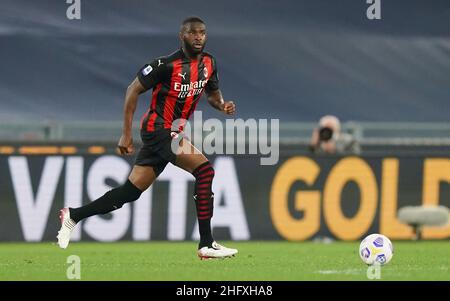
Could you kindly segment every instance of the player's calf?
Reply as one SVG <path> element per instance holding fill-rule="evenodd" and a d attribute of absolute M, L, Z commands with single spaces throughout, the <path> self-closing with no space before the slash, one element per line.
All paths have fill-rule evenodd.
<path fill-rule="evenodd" d="M 214 201 L 214 195 L 212 191 L 212 183 L 215 173 L 213 167 L 208 160 L 196 168 L 193 172 L 194 177 L 196 178 L 194 200 L 196 204 L 197 216 L 199 224 L 200 240 L 199 249 L 203 247 L 210 247 L 214 240 L 212 236 L 210 222 L 213 215 Z"/>
<path fill-rule="evenodd" d="M 88 204 L 79 208 L 64 208 L 60 210 L 60 216 L 61 226 L 57 236 L 59 247 L 66 249 L 70 241 L 71 234 L 76 224 L 83 219 L 94 215 L 105 214 L 122 207 L 126 203 L 134 201 L 138 199 L 143 192 L 139 189 L 128 180 L 126 183 L 105 193 L 103 196 Z"/>
<path fill-rule="evenodd" d="M 76 222 L 91 216 L 101 214 L 105 214 L 115 210 L 121 208 L 125 203 L 132 202 L 138 199 L 143 192 L 138 188 L 128 179 L 124 184 L 107 192 L 101 197 L 94 201 L 82 207 L 78 208 L 70 208 L 70 214 L 72 219 Z"/>

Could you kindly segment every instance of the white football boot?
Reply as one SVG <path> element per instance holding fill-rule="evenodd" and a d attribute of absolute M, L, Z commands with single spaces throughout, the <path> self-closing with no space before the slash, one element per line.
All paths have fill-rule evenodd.
<path fill-rule="evenodd" d="M 58 246 L 63 249 L 66 249 L 70 241 L 71 234 L 74 228 L 75 228 L 76 222 L 71 219 L 70 217 L 70 213 L 69 208 L 64 208 L 60 210 L 60 215 L 61 227 L 59 231 L 57 236 L 58 242 Z"/>
<path fill-rule="evenodd" d="M 211 259 L 226 258 L 233 257 L 238 253 L 237 249 L 228 248 L 221 245 L 214 241 L 212 244 L 212 247 L 204 247 L 198 250 L 197 253 L 200 259 L 202 260 Z"/>

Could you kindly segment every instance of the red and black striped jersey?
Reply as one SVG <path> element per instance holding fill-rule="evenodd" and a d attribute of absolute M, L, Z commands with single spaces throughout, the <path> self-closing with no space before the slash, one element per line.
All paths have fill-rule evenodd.
<path fill-rule="evenodd" d="M 171 125 L 177 120 L 188 120 L 195 109 L 204 89 L 208 91 L 214 91 L 219 89 L 216 63 L 214 57 L 204 51 L 198 59 L 192 59 L 186 56 L 181 49 L 168 56 L 161 57 L 154 60 L 149 64 L 144 65 L 137 74 L 140 83 L 147 89 L 153 89 L 151 102 L 149 110 L 143 116 L 141 122 L 141 130 L 151 132 L 157 129 L 168 128 L 174 130 Z M 182 130 L 183 122 L 176 124 L 177 130 Z"/>

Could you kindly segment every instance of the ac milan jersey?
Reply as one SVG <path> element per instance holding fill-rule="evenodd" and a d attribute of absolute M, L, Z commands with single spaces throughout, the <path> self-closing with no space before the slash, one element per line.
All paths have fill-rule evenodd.
<path fill-rule="evenodd" d="M 198 59 L 192 59 L 186 56 L 181 49 L 168 56 L 157 58 L 149 64 L 144 65 L 137 74 L 140 83 L 147 89 L 153 89 L 151 103 L 150 107 L 141 120 L 141 130 L 151 132 L 157 129 L 168 128 L 170 129 L 175 120 L 187 120 L 193 112 L 204 90 L 213 91 L 219 89 L 216 62 L 212 55 L 205 52 L 204 51 Z M 182 122 L 179 128 L 182 129 Z"/>

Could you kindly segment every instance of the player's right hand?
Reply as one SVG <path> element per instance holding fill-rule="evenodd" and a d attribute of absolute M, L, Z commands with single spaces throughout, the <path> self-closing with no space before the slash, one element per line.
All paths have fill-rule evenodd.
<path fill-rule="evenodd" d="M 133 153 L 134 151 L 133 140 L 131 136 L 127 135 L 122 135 L 118 143 L 118 152 L 122 155 L 129 155 Z"/>

